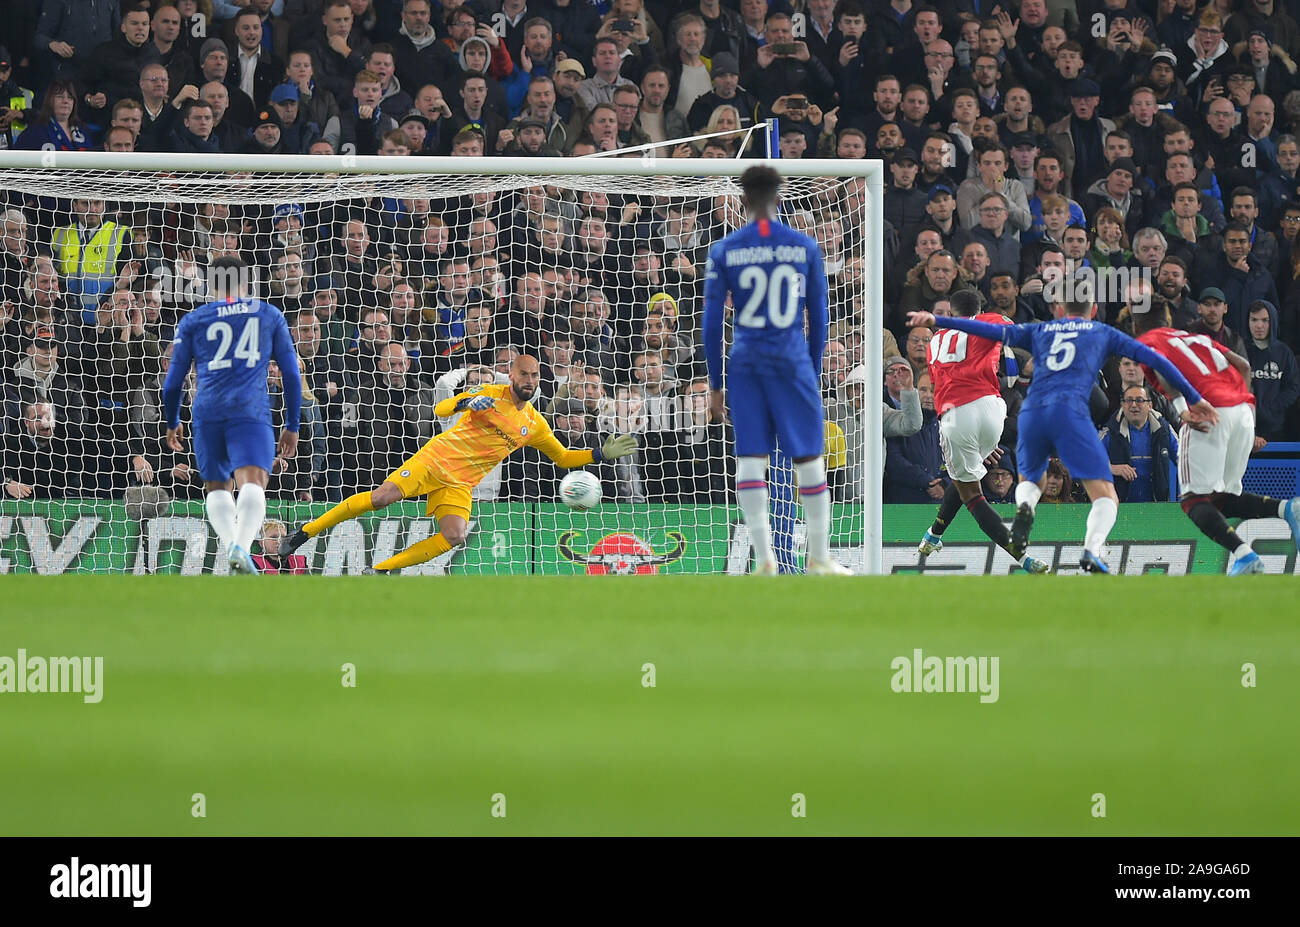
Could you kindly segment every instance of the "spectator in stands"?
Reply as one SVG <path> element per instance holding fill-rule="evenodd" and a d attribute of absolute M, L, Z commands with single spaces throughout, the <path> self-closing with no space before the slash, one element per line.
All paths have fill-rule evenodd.
<path fill-rule="evenodd" d="M 1000 193 L 990 192 L 981 197 L 976 208 L 977 224 L 957 237 L 963 248 L 968 241 L 983 244 L 991 264 L 1000 267 L 1021 267 L 1021 252 L 1020 243 L 1009 221 L 1011 207 L 1006 197 Z"/>
<path fill-rule="evenodd" d="M 1227 314 L 1227 303 L 1222 291 L 1212 285 L 1201 291 L 1200 298 L 1196 300 L 1196 311 L 1201 319 L 1187 331 L 1193 334 L 1203 334 L 1208 335 L 1228 350 L 1245 357 L 1245 343 L 1240 335 L 1223 323 L 1223 319 Z"/>
<path fill-rule="evenodd" d="M 513 139 L 513 132 L 508 129 L 505 118 L 487 104 L 489 99 L 489 87 L 486 76 L 479 74 L 466 74 L 460 86 L 461 105 L 454 111 L 450 124 L 449 141 L 454 140 L 461 131 L 470 128 L 482 134 L 486 151 L 496 153 L 502 151 Z"/>
<path fill-rule="evenodd" d="M 316 487 L 326 502 L 341 500 L 342 441 L 345 416 L 350 416 L 355 426 L 355 377 L 344 367 L 344 357 L 341 351 L 330 350 L 322 330 L 321 310 L 303 309 L 291 318 L 291 332 L 296 350 L 303 367 L 304 383 L 315 399 L 321 430 L 314 443 L 322 459 Z"/>
<path fill-rule="evenodd" d="M 281 81 L 285 73 L 285 65 L 271 48 L 265 46 L 263 40 L 263 16 L 258 10 L 250 7 L 242 10 L 234 17 L 233 35 L 235 40 L 231 45 L 234 49 L 231 72 L 229 76 L 237 90 L 241 92 L 255 109 L 266 108 L 271 90 Z"/>
<path fill-rule="evenodd" d="M 412 88 L 445 81 L 457 70 L 447 44 L 438 40 L 437 34 L 431 23 L 432 6 L 430 0 L 404 0 L 401 12 L 402 23 L 398 36 L 392 41 L 397 76 L 404 87 Z"/>
<path fill-rule="evenodd" d="M 444 261 L 441 268 L 440 287 L 436 296 L 435 312 L 436 316 L 435 335 L 440 351 L 452 344 L 460 343 L 466 337 L 465 324 L 470 303 L 478 300 L 478 294 L 471 290 L 469 281 L 470 265 L 467 259 L 460 257 L 450 257 Z"/>
<path fill-rule="evenodd" d="M 60 272 L 71 295 L 80 297 L 84 307 L 93 307 L 101 294 L 111 289 L 119 269 L 119 260 L 123 247 L 130 243 L 129 232 L 112 219 L 105 219 L 106 203 L 102 199 L 72 199 L 72 223 L 55 229 L 50 245 Z"/>
<path fill-rule="evenodd" d="M 278 116 L 273 107 L 258 111 L 254 121 L 252 134 L 239 151 L 243 153 L 260 154 L 279 154 L 284 152 L 282 144 L 282 125 Z"/>
<path fill-rule="evenodd" d="M 1017 476 L 1013 451 L 1001 446 L 997 450 L 1001 452 L 996 462 L 989 466 L 985 477 L 982 482 L 985 498 L 990 504 L 1015 504 L 1014 492 Z"/>
<path fill-rule="evenodd" d="M 609 302 L 601 290 L 591 287 L 575 293 L 569 315 L 568 326 L 578 355 L 582 357 L 588 369 L 604 375 L 605 371 L 612 372 L 618 368 L 614 333 L 608 322 Z"/>
<path fill-rule="evenodd" d="M 16 428 L 7 430 L 3 437 L 3 452 L 0 456 L 0 480 L 8 497 L 17 500 L 35 500 L 94 495 L 97 488 L 94 469 L 87 473 L 85 467 L 96 468 L 102 464 L 92 456 L 87 459 L 74 427 L 63 423 L 57 416 L 56 406 L 47 401 L 27 401 L 21 405 L 21 419 Z"/>
<path fill-rule="evenodd" d="M 260 553 L 252 556 L 259 571 L 264 574 L 285 574 L 304 575 L 309 572 L 307 557 L 301 554 L 281 555 L 281 546 L 288 536 L 285 524 L 279 520 L 267 519 L 263 524 L 260 541 Z"/>
<path fill-rule="evenodd" d="M 1191 296 L 1188 281 L 1188 266 L 1180 257 L 1168 256 L 1160 264 L 1155 280 L 1157 293 L 1168 302 L 1171 310 L 1171 323 L 1176 327 L 1185 329 L 1196 321 L 1198 316 L 1195 300 Z"/>
<path fill-rule="evenodd" d="M 287 153 L 307 154 L 314 143 L 321 138 L 321 129 L 316 123 L 312 122 L 307 112 L 300 104 L 300 94 L 294 83 L 284 83 L 275 87 L 269 94 L 269 106 L 279 119 L 281 126 L 281 149 Z"/>
<path fill-rule="evenodd" d="M 322 10 L 323 35 L 307 47 L 318 67 L 314 76 L 317 84 L 335 97 L 341 113 L 347 111 L 352 105 L 353 76 L 363 69 L 370 43 L 362 36 L 353 36 L 353 12 L 347 0 L 329 0 Z"/>
<path fill-rule="evenodd" d="M 221 150 L 218 144 L 211 136 L 215 120 L 212 105 L 203 101 L 192 101 L 185 105 L 179 124 L 171 134 L 169 150 L 176 152 L 190 152 L 215 153 Z"/>
<path fill-rule="evenodd" d="M 200 88 L 200 100 L 209 104 L 212 110 L 213 122 L 211 137 L 221 151 L 232 152 L 238 151 L 247 139 L 257 112 L 252 110 L 242 111 L 244 100 L 241 94 L 233 99 L 241 105 L 233 107 L 229 89 L 223 84 L 211 81 Z"/>
<path fill-rule="evenodd" d="M 357 219 L 350 219 L 342 225 L 344 253 L 333 260 L 332 276 L 344 296 L 343 304 L 347 315 L 357 319 L 354 307 L 375 305 L 377 298 L 373 285 L 375 275 L 378 270 L 378 262 L 369 229 L 364 221 Z"/>
<path fill-rule="evenodd" d="M 930 311 L 937 300 L 950 297 L 955 291 L 972 288 L 965 270 L 961 267 L 952 253 L 946 250 L 940 250 L 932 253 L 908 272 L 897 319 L 893 326 L 896 336 L 904 331 L 901 322 L 910 311 Z"/>
<path fill-rule="evenodd" d="M 19 300 L 23 280 L 29 271 L 36 250 L 28 235 L 28 221 L 23 211 L 17 208 L 8 208 L 0 216 L 0 302 L 11 304 L 7 312 L 12 312 L 12 304 Z"/>
<path fill-rule="evenodd" d="M 135 95 L 141 69 L 150 62 L 159 60 L 159 50 L 149 39 L 149 16 L 147 4 L 130 4 L 123 10 L 120 30 L 116 36 L 94 48 L 82 66 L 79 82 L 85 90 L 80 99 L 86 106 L 86 119 L 99 125 L 107 125 L 109 113 L 118 100 Z"/>
<path fill-rule="evenodd" d="M 1107 268 L 1126 266 L 1132 256 L 1128 234 L 1122 215 L 1112 207 L 1104 206 L 1092 213 L 1095 232 L 1093 247 L 1087 260 L 1094 266 Z"/>
<path fill-rule="evenodd" d="M 104 43 L 109 42 L 118 34 L 121 23 L 121 3 L 111 2 L 87 4 L 80 0 L 45 0 L 32 44 L 38 52 L 48 52 L 47 66 L 55 80 L 74 80 L 94 49 Z"/>
<path fill-rule="evenodd" d="M 157 51 L 158 61 L 167 71 L 170 85 L 178 88 L 197 83 L 198 71 L 194 57 L 194 49 L 190 45 L 188 33 L 182 35 L 182 16 L 174 3 L 166 0 L 154 6 L 150 24 L 152 36 L 151 43 Z"/>
<path fill-rule="evenodd" d="M 544 131 L 542 148 L 562 152 L 569 147 L 569 127 L 556 108 L 557 101 L 556 82 L 553 78 L 543 75 L 537 75 L 529 83 L 522 108 L 518 117 L 511 126 L 517 133 L 524 123 L 530 121 L 539 123 Z"/>
<path fill-rule="evenodd" d="M 120 101 L 113 109 L 113 124 L 131 128 L 140 137 L 142 150 L 153 151 L 165 150 L 167 142 L 177 122 L 179 109 L 186 101 L 198 99 L 198 88 L 193 85 L 187 85 L 177 94 L 174 104 L 169 89 L 169 76 L 167 70 L 161 63 L 156 62 L 144 66 L 140 73 L 138 87 L 141 101 L 129 100 Z M 138 117 L 139 123 L 134 125 L 119 116 L 124 104 L 140 107 Z"/>
<path fill-rule="evenodd" d="M 1252 187 L 1241 187 L 1232 191 L 1228 204 L 1231 220 L 1246 226 L 1251 244 L 1251 258 L 1258 263 L 1276 279 L 1281 267 L 1281 257 L 1278 240 L 1269 230 L 1260 227 L 1257 223 L 1259 216 L 1259 195 Z"/>
<path fill-rule="evenodd" d="M 28 268 L 17 291 L 13 293 L 14 302 L 0 302 L 0 316 L 4 316 L 2 331 L 3 367 L 8 368 L 18 362 L 28 343 L 41 330 L 53 331 L 61 356 L 69 366 L 70 372 L 82 374 L 82 356 L 84 352 L 80 314 L 77 304 L 62 292 L 60 280 L 51 258 L 45 254 L 36 254 L 30 261 Z"/>
<path fill-rule="evenodd" d="M 729 458 L 728 426 L 722 422 L 711 422 L 708 408 L 708 380 L 701 379 L 688 383 L 679 398 L 678 411 L 645 436 L 646 443 L 642 453 L 645 463 L 647 489 L 651 500 L 675 504 L 727 504 L 730 465 L 719 463 Z"/>
<path fill-rule="evenodd" d="M 1049 461 L 1044 480 L 1044 488 L 1041 501 L 1050 503 L 1061 504 L 1079 502 L 1078 496 L 1070 473 L 1056 457 L 1052 457 Z"/>
<path fill-rule="evenodd" d="M 441 343 L 438 356 L 433 362 L 433 369 L 440 374 L 460 367 L 479 366 L 492 366 L 495 361 L 496 344 L 493 329 L 493 316 L 490 306 L 478 301 L 468 306 L 463 327 L 464 337 L 458 340 L 454 338 Z"/>
<path fill-rule="evenodd" d="M 1250 226 L 1234 220 L 1225 227 L 1222 239 L 1222 250 L 1208 266 L 1204 266 L 1197 278 L 1205 285 L 1221 290 L 1228 305 L 1225 321 L 1229 328 L 1237 332 L 1245 331 L 1248 307 L 1257 300 L 1264 300 L 1277 305 L 1277 292 L 1272 275 L 1253 254 Z"/>
<path fill-rule="evenodd" d="M 736 58 L 728 52 L 720 52 L 710 62 L 711 89 L 697 98 L 691 106 L 685 120 L 690 132 L 702 133 L 706 124 L 719 105 L 730 105 L 735 107 L 739 113 L 742 127 L 748 127 L 753 124 L 758 102 L 754 96 L 740 86 L 739 65 Z M 683 137 L 689 133 L 668 131 L 667 138 Z M 680 111 L 673 107 L 670 111 L 680 115 Z M 663 75 L 669 76 L 666 70 Z"/>
<path fill-rule="evenodd" d="M 286 69 L 286 80 L 297 89 L 299 110 L 305 115 L 307 121 L 319 127 L 321 136 L 337 151 L 341 143 L 340 105 L 333 94 L 317 87 L 314 77 L 314 66 L 310 51 L 296 50 L 289 53 Z M 441 100 L 441 91 L 437 94 Z"/>
<path fill-rule="evenodd" d="M 48 403 L 60 410 L 65 420 L 72 423 L 79 423 L 87 419 L 89 412 L 85 387 L 80 378 L 66 371 L 59 361 L 60 347 L 54 329 L 36 328 L 23 346 L 21 357 L 5 375 L 9 385 L 6 400 L 10 412 L 16 412 L 24 405 L 35 402 Z"/>
<path fill-rule="evenodd" d="M 1260 300 L 1251 304 L 1248 316 L 1249 339 L 1246 345 L 1246 355 L 1252 367 L 1252 386 L 1256 399 L 1256 448 L 1266 441 L 1287 440 L 1286 421 L 1289 411 L 1300 397 L 1300 368 L 1291 349 L 1277 338 L 1278 315 L 1275 306 L 1268 301 Z"/>
<path fill-rule="evenodd" d="M 1110 209 L 1121 217 L 1127 235 L 1131 237 L 1142 227 L 1146 207 L 1141 188 L 1136 186 L 1137 170 L 1132 160 L 1122 156 L 1109 165 L 1104 175 L 1087 188 L 1084 199 L 1084 208 L 1090 214 L 1096 215 L 1103 209 Z"/>
<path fill-rule="evenodd" d="M 387 43 L 380 43 L 372 46 L 365 60 L 365 69 L 374 73 L 379 79 L 381 93 L 379 107 L 386 114 L 396 121 L 412 109 L 413 101 L 411 94 L 404 89 L 400 80 L 396 75 L 395 55 L 393 46 Z"/>
<path fill-rule="evenodd" d="M 916 382 L 922 409 L 922 424 L 920 430 L 908 436 L 887 438 L 884 483 L 884 497 L 886 502 L 930 503 L 942 498 L 948 482 L 942 471 L 942 455 L 939 444 L 938 418 L 934 411 L 933 393 L 927 373 Z M 903 381 L 891 373 L 898 365 L 892 361 L 887 370 L 887 376 L 892 376 L 893 386 L 901 387 Z M 901 388 L 898 399 L 891 388 L 890 399 L 896 402 L 901 400 Z"/>
<path fill-rule="evenodd" d="M 87 129 L 78 114 L 76 89 L 72 83 L 64 80 L 54 80 L 46 89 L 42 104 L 28 126 L 16 139 L 15 148 L 22 150 L 47 150 L 66 151 L 89 150 L 91 146 Z"/>
<path fill-rule="evenodd" d="M 297 453 L 289 459 L 277 454 L 273 460 L 266 492 L 273 498 L 310 502 L 315 478 L 313 462 L 316 458 L 315 446 L 319 416 L 314 397 L 303 380 L 303 397 Z M 276 362 L 271 361 L 268 366 L 267 386 L 273 426 L 279 434 L 285 423 L 285 402 L 282 376 L 290 375 L 302 376 L 301 372 L 282 372 Z"/>
<path fill-rule="evenodd" d="M 753 68 L 742 81 L 755 95 L 763 105 L 770 107 L 780 95 L 802 94 L 814 101 L 828 100 L 834 89 L 834 80 L 825 66 L 810 55 L 806 41 L 794 39 L 791 17 L 782 13 L 774 13 L 768 16 L 764 33 L 764 43 L 756 50 Z M 784 47 L 794 45 L 794 52 L 785 52 Z"/>
<path fill-rule="evenodd" d="M 349 107 L 342 108 L 340 112 L 340 138 L 344 146 L 351 144 L 357 154 L 378 154 L 384 134 L 397 128 L 396 120 L 382 111 L 380 104 L 382 92 L 378 76 L 373 72 L 363 69 L 355 77 L 353 87 L 353 99 Z"/>
<path fill-rule="evenodd" d="M 908 331 L 905 343 L 906 358 L 913 370 L 913 381 L 919 383 L 922 376 L 927 374 L 928 368 L 927 349 L 933 334 L 932 330 L 923 326 L 913 327 Z"/>
<path fill-rule="evenodd" d="M 1116 491 L 1120 502 L 1172 502 L 1171 468 L 1177 461 L 1178 443 L 1169 422 L 1151 408 L 1151 396 L 1146 386 L 1135 384 L 1124 389 L 1121 407 L 1101 432 L 1101 441 L 1108 454 Z"/>

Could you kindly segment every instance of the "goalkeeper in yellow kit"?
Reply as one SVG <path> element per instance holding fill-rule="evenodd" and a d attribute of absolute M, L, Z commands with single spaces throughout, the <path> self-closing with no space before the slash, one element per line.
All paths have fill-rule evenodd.
<path fill-rule="evenodd" d="M 385 573 L 428 561 L 465 542 L 474 487 L 505 458 L 524 444 L 539 449 L 561 467 L 572 468 L 631 455 L 638 447 L 632 435 L 611 437 L 599 451 L 566 449 L 554 435 L 549 424 L 529 401 L 537 391 L 540 377 L 538 361 L 530 355 L 518 355 L 511 366 L 508 384 L 488 384 L 439 402 L 434 413 L 442 418 L 465 412 L 455 426 L 430 440 L 374 490 L 355 494 L 306 524 L 290 539 L 285 556 L 319 534 L 344 521 L 404 499 L 427 494 L 427 513 L 437 518 L 438 533 L 375 565 L 374 573 Z"/>

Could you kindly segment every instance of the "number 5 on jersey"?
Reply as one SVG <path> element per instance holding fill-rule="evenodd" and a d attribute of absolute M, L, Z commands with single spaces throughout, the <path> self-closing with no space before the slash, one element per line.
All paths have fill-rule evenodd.
<path fill-rule="evenodd" d="M 1050 370 L 1061 371 L 1071 366 L 1076 354 L 1076 347 L 1072 341 L 1078 336 L 1078 332 L 1057 332 L 1055 336 L 1049 351 L 1049 355 L 1046 362 Z"/>

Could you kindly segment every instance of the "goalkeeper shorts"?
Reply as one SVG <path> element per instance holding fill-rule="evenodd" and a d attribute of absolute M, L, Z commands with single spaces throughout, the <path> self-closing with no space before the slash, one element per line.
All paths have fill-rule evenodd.
<path fill-rule="evenodd" d="M 426 513 L 440 520 L 447 515 L 456 515 L 468 520 L 472 504 L 472 486 L 444 482 L 428 465 L 413 457 L 405 462 L 386 479 L 401 488 L 404 498 L 412 498 L 422 495 L 428 495 Z"/>

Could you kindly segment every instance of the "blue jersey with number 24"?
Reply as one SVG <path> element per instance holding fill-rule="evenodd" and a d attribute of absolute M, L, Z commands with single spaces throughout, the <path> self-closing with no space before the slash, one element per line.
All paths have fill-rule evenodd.
<path fill-rule="evenodd" d="M 169 428 L 178 426 L 181 388 L 193 362 L 196 373 L 196 390 L 192 410 L 196 422 L 249 421 L 270 423 L 271 414 L 267 382 L 269 362 L 274 358 L 281 370 L 285 394 L 286 428 L 296 431 L 300 420 L 301 388 L 297 358 L 284 315 L 275 307 L 259 299 L 246 298 L 211 302 L 198 307 L 183 318 L 176 331 L 172 360 L 164 387 L 164 399 Z"/>
<path fill-rule="evenodd" d="M 706 271 L 703 330 L 710 382 L 714 389 L 722 387 L 722 358 L 725 305 L 728 292 L 732 296 L 734 337 L 730 358 L 732 367 L 765 368 L 776 376 L 808 360 L 815 374 L 820 371 L 827 331 L 827 286 L 822 253 L 815 239 L 772 219 L 757 219 L 725 237 L 710 249 Z M 807 308 L 807 336 L 803 324 Z"/>

